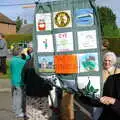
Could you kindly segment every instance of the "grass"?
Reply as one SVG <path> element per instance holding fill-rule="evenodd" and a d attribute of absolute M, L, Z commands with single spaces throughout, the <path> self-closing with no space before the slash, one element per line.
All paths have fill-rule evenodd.
<path fill-rule="evenodd" d="M 9 60 L 7 60 L 7 74 L 3 75 L 0 76 L 0 79 L 10 79 L 10 69 Z"/>

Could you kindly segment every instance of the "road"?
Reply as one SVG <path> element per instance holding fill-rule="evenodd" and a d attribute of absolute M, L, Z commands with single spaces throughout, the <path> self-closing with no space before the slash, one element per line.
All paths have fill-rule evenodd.
<path fill-rule="evenodd" d="M 22 119 L 18 119 L 16 118 L 14 113 L 12 111 L 12 104 L 11 89 L 10 80 L 6 79 L 0 79 L 0 120 L 24 120 Z"/>
<path fill-rule="evenodd" d="M 8 92 L 0 92 L 0 120 L 16 120 L 16 119 L 13 112 L 12 113 L 11 102 L 11 93 L 7 91 Z"/>

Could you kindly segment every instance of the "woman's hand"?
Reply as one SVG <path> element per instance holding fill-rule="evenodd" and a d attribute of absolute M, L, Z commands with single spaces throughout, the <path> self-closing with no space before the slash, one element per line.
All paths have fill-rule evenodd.
<path fill-rule="evenodd" d="M 114 104 L 116 100 L 117 99 L 110 97 L 104 96 L 100 98 L 100 102 L 106 105 Z"/>

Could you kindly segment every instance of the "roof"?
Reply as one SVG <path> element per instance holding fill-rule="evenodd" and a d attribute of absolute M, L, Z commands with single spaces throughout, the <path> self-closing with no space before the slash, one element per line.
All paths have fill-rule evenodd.
<path fill-rule="evenodd" d="M 6 16 L 1 13 L 0 14 L 0 23 L 4 23 L 9 24 L 16 25 L 16 23 Z"/>
<path fill-rule="evenodd" d="M 22 25 L 20 29 L 17 33 L 20 34 L 31 34 L 33 31 L 33 24 L 26 24 Z"/>

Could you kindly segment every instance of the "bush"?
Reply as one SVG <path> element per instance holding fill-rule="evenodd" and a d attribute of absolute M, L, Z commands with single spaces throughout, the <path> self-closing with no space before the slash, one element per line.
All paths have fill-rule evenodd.
<path fill-rule="evenodd" d="M 109 48 L 107 48 L 111 51 L 115 52 L 117 56 L 120 56 L 120 38 L 116 38 L 118 37 L 114 38 L 103 38 L 106 39 L 109 41 Z"/>
<path fill-rule="evenodd" d="M 111 25 L 105 25 L 103 29 L 104 33 L 104 35 L 103 33 L 104 37 L 108 37 L 107 36 L 111 38 L 112 37 L 120 36 L 119 35 L 119 30 L 117 28 L 113 28 L 113 26 Z"/>
<path fill-rule="evenodd" d="M 9 49 L 11 44 L 19 43 L 23 43 L 32 41 L 32 34 L 11 34 L 9 35 L 5 35 L 5 38 L 7 42 L 8 46 Z"/>

